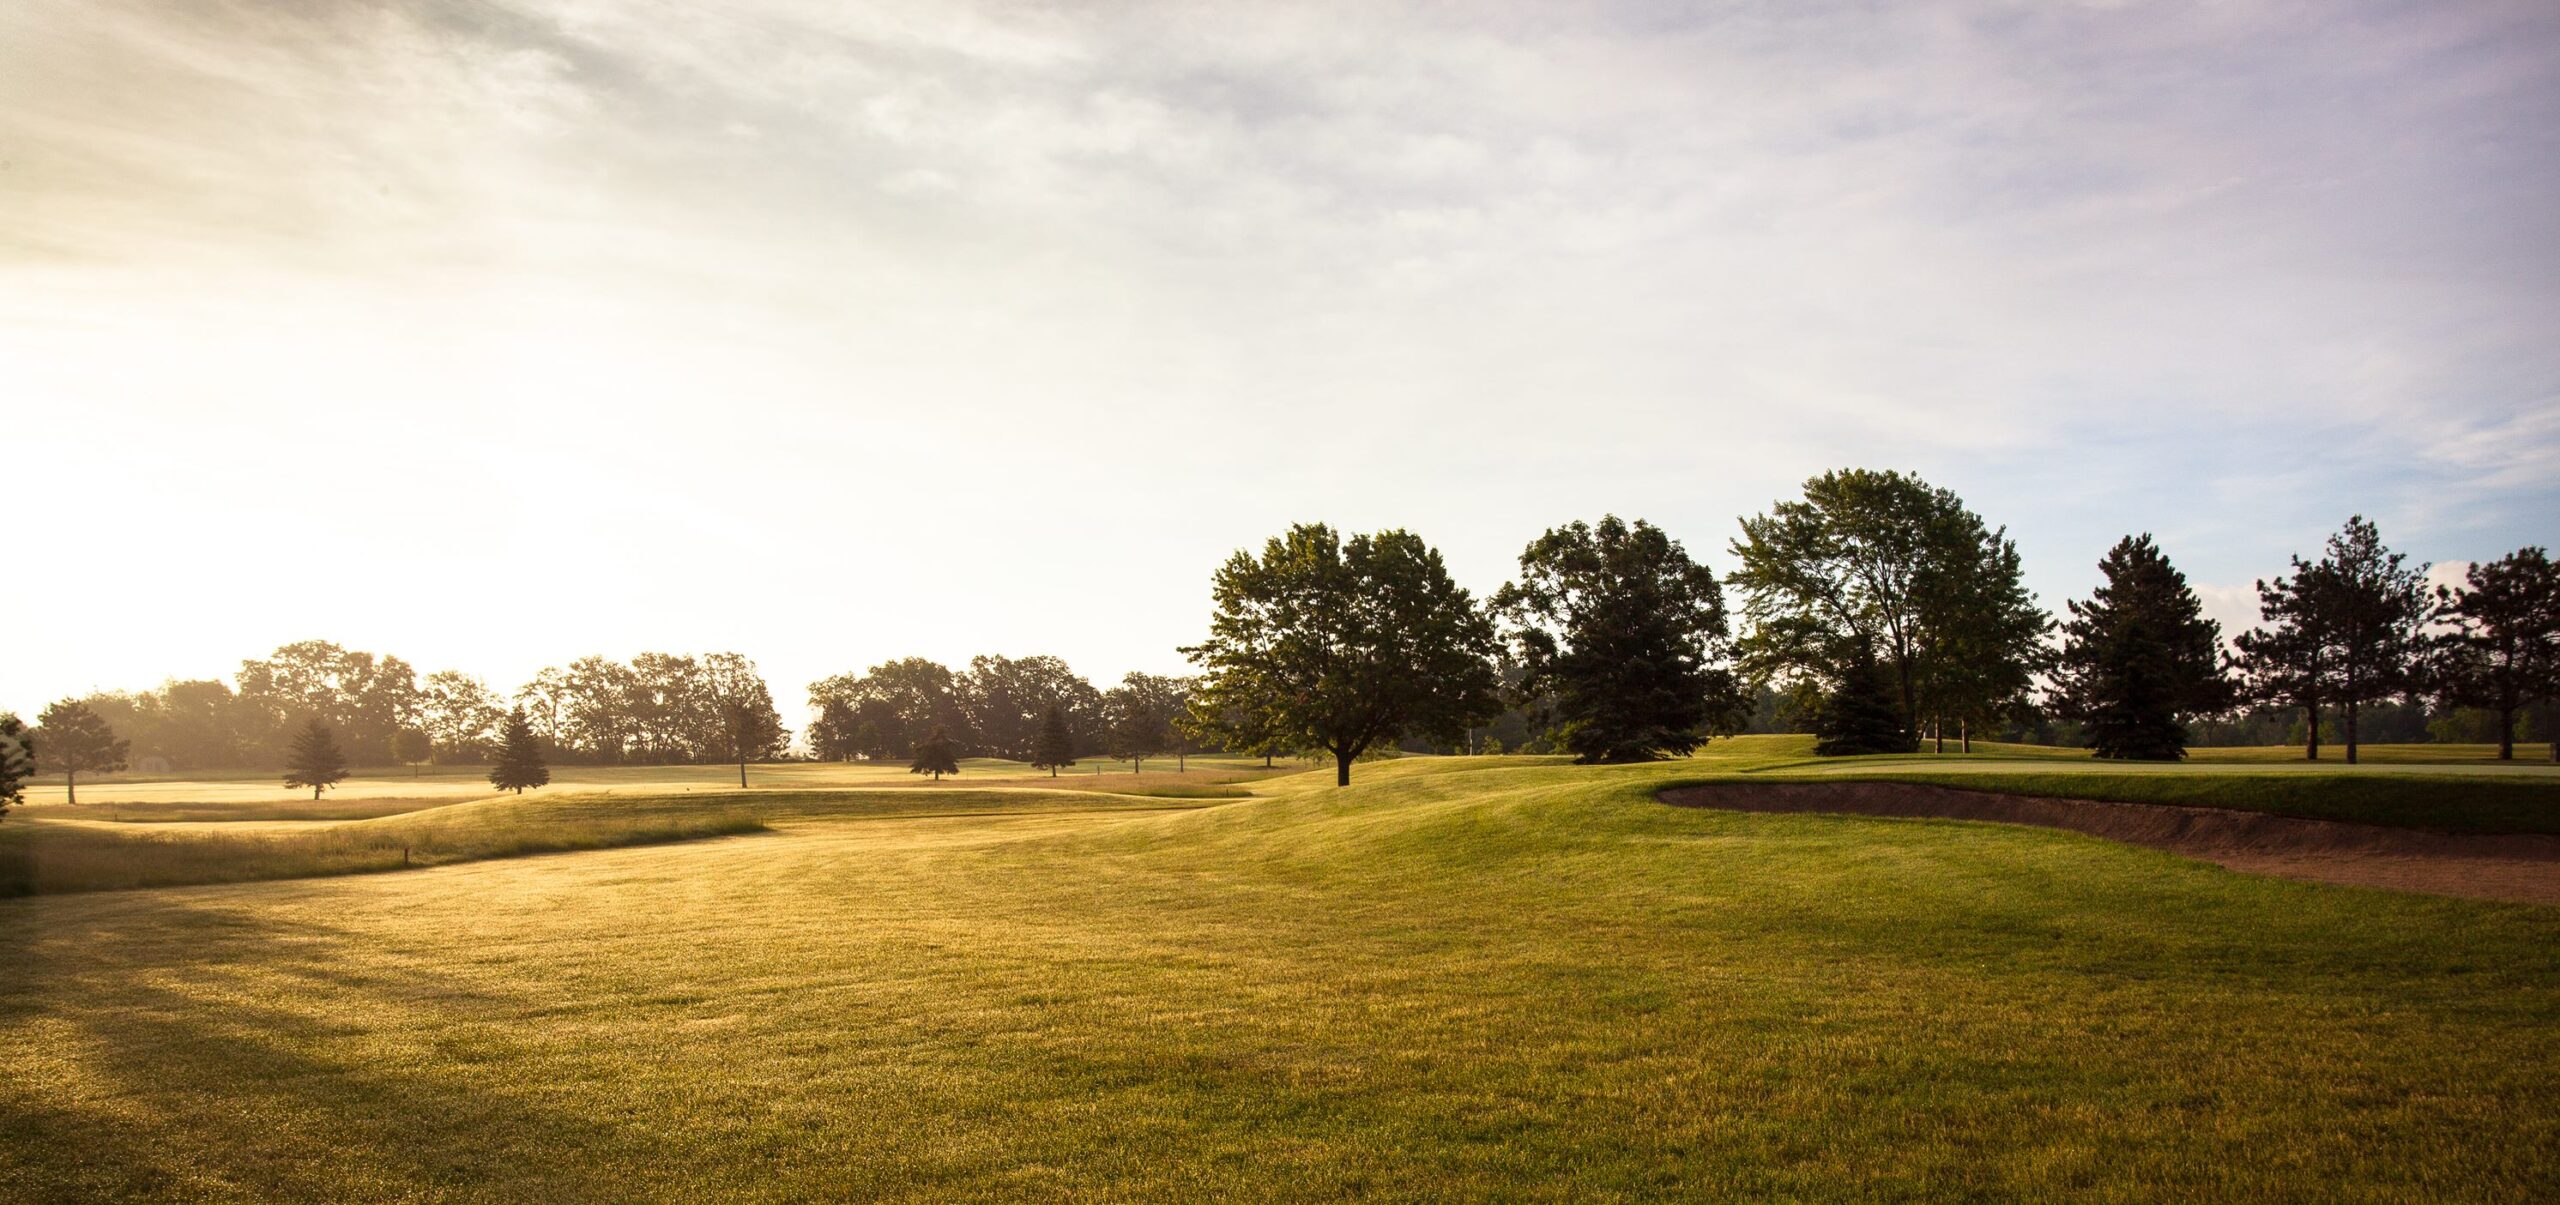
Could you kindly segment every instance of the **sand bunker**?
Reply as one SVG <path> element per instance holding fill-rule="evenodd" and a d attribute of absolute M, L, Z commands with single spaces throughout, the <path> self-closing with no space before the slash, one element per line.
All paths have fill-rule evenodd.
<path fill-rule="evenodd" d="M 1774 813 L 1814 813 L 1987 821 L 2060 828 L 2153 848 L 2251 873 L 2478 898 L 2560 905 L 2560 836 L 2459 834 L 2279 816 L 2239 810 L 2065 799 L 1887 782 L 1718 783 L 1667 790 L 1660 798 L 1676 806 Z"/>

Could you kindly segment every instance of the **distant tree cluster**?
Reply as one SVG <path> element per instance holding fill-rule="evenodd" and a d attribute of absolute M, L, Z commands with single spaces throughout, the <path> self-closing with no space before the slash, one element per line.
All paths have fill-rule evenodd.
<path fill-rule="evenodd" d="M 1950 492 L 1903 472 L 1844 469 L 1807 480 L 1801 495 L 1741 521 L 1736 569 L 1721 579 L 1651 523 L 1609 517 L 1548 529 L 1520 554 L 1519 575 L 1482 604 L 1452 581 L 1437 550 L 1405 530 L 1349 535 L 1308 523 L 1233 556 L 1214 574 L 1209 635 L 1182 650 L 1203 672 L 1196 678 L 1131 673 L 1104 691 L 1053 656 L 975 656 L 962 671 L 916 656 L 811 683 L 809 749 L 819 759 L 901 759 L 938 780 L 970 756 L 1009 759 L 1054 772 L 1095 756 L 1143 767 L 1201 749 L 1330 760 L 1346 786 L 1355 762 L 1401 750 L 1563 752 L 1590 763 L 1685 755 L 1715 737 L 1745 731 L 1812 731 L 1820 755 L 1905 753 L 1998 732 L 2085 744 L 2101 759 L 2175 760 L 2192 744 L 2300 740 L 2311 759 L 2333 738 L 2351 763 L 2372 738 L 2494 741 L 2507 759 L 2526 725 L 2560 749 L 2560 575 L 2540 546 L 2470 566 L 2462 585 L 2435 588 L 2360 515 L 2288 574 L 2258 583 L 2262 623 L 2226 644 L 2192 588 L 2149 535 L 2127 535 L 2098 563 L 2104 582 L 2058 626 L 2025 588 L 2017 545 Z M 735 653 L 584 658 L 544 670 L 508 699 L 458 670 L 418 677 L 401 659 L 305 640 L 243 664 L 235 686 L 204 680 L 54 703 L 33 728 L 0 723 L 0 809 L 31 772 L 62 773 L 75 800 L 78 778 L 144 761 L 170 771 L 280 764 L 317 795 L 357 764 L 494 761 L 492 785 L 516 791 L 547 783 L 551 762 L 739 765 L 784 755 L 791 737 L 755 664 Z"/>
<path fill-rule="evenodd" d="M 977 656 L 959 673 L 927 658 L 907 657 L 812 683 L 808 701 L 818 717 L 810 732 L 812 753 L 823 760 L 911 758 L 917 745 L 938 731 L 961 757 L 980 756 L 1061 767 L 1083 757 L 1105 755 L 1141 766 L 1146 759 L 1185 752 L 1197 728 L 1187 722 L 1190 679 L 1131 673 L 1109 691 L 1100 690 L 1056 656 Z"/>

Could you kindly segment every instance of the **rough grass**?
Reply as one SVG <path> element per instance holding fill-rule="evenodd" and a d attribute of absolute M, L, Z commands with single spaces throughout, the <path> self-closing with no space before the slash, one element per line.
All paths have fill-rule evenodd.
<path fill-rule="evenodd" d="M 0 896 L 366 873 L 463 861 L 650 843 L 759 831 L 764 825 L 752 815 L 731 808 L 573 810 L 557 807 L 478 805 L 461 814 L 406 816 L 392 822 L 317 824 L 304 827 L 170 831 L 173 825 L 137 831 L 118 825 L 30 822 L 0 827 Z"/>
<path fill-rule="evenodd" d="M 768 835 L 358 877 L 0 900 L 0 1194 L 17 1199 L 911 1200 L 1202 1199 L 2550 1199 L 2560 1187 L 2560 911 L 2260 879 L 2072 834 L 1972 824 L 1736 814 L 1662 807 L 1652 793 L 1701 765 L 1572 768 L 1506 759 L 1421 759 L 1363 768 L 1349 792 L 1316 775 L 1259 784 L 1264 797 L 1174 811 L 1071 811 L 1114 799 L 986 791 L 976 813 L 927 812 L 915 797 L 774 802 Z M 1711 768 L 1783 762 L 1785 747 L 1733 743 Z"/>

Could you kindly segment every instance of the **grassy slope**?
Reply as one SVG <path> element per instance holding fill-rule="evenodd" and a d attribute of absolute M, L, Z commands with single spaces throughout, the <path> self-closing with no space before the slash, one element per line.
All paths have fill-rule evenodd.
<path fill-rule="evenodd" d="M 1650 792 L 1696 766 L 1587 769 L 1446 759 L 1367 767 L 1348 793 L 1303 778 L 1265 785 L 1272 797 L 1180 812 L 842 819 L 813 804 L 756 838 L 455 866 L 401 875 L 0 901 L 0 1196 L 555 1198 L 858 1195 L 918 1200 L 1333 1195 L 1595 1199 L 1717 1194 L 1816 1199 L 2017 1195 L 2531 1199 L 2559 1189 L 2560 912 L 2255 879 L 2087 838 L 2003 826 L 1715 813 L 1659 807 Z M 1736 770 L 1784 752 L 1731 746 Z"/>
<path fill-rule="evenodd" d="M 2560 833 L 2560 772 L 2547 765 L 2421 764 L 2396 761 L 2361 767 L 2243 759 L 2159 765 L 2096 762 L 2073 752 L 2026 746 L 1991 746 L 1975 757 L 1904 756 L 1818 759 L 1811 756 L 1810 737 L 1758 737 L 1727 743 L 1724 755 L 1692 763 L 1707 772 L 1693 776 L 1702 781 L 1720 773 L 1744 772 L 1773 777 L 1905 781 L 2047 796 L 2256 810 L 2303 817 L 2470 832 Z"/>

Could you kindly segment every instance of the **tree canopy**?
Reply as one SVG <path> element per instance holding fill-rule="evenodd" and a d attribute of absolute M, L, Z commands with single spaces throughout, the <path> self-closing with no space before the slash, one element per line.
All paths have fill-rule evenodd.
<path fill-rule="evenodd" d="M 1497 591 L 1492 605 L 1511 626 L 1525 669 L 1519 692 L 1553 710 L 1563 747 L 1583 762 L 1624 762 L 1688 754 L 1712 736 L 1738 731 L 1749 712 L 1742 685 L 1722 659 L 1728 630 L 1721 590 L 1713 572 L 1690 558 L 1679 544 L 1645 521 L 1628 524 L 1611 514 L 1595 525 L 1578 521 L 1546 532 L 1520 554 L 1520 578 Z"/>
<path fill-rule="evenodd" d="M 2233 696 L 2224 670 L 2218 625 L 2203 616 L 2201 601 L 2147 534 L 2124 537 L 2099 564 L 2104 580 L 2088 602 L 2071 601 L 2054 695 L 2060 712 L 2082 723 L 2084 742 L 2100 759 L 2177 760 L 2185 756 L 2188 717 L 2221 711 Z"/>
<path fill-rule="evenodd" d="M 125 768 L 129 742 L 118 737 L 102 716 L 84 702 L 68 698 L 51 704 L 39 714 L 40 739 L 43 749 L 38 768 L 66 774 L 66 802 L 76 804 L 76 777 L 83 772 L 111 772 Z"/>
<path fill-rule="evenodd" d="M 1068 724 L 1064 704 L 1053 702 L 1045 706 L 1030 762 L 1036 769 L 1046 769 L 1056 778 L 1058 770 L 1076 764 L 1074 738 Z"/>
<path fill-rule="evenodd" d="M 1490 618 L 1450 579 L 1440 554 L 1411 533 L 1395 530 L 1343 538 L 1323 524 L 1304 524 L 1268 541 L 1259 557 L 1240 550 L 1213 577 L 1214 608 L 1209 637 L 1181 650 L 1206 671 L 1200 689 L 1204 714 L 1217 716 L 1233 708 L 1254 716 L 1243 727 L 1300 748 L 1322 748 L 1335 757 L 1338 785 L 1348 786 L 1352 762 L 1371 749 L 1411 733 L 1452 744 L 1501 709 L 1492 661 L 1497 639 Z"/>
<path fill-rule="evenodd" d="M 2318 759 L 2321 707 L 2334 706 L 2342 713 L 2348 762 L 2358 760 L 2358 715 L 2366 705 L 2421 688 L 2428 640 L 2425 629 L 2435 613 L 2424 580 L 2426 565 L 2411 566 L 2382 544 L 2375 524 L 2354 515 L 2343 529 L 2328 540 L 2322 559 L 2311 563 L 2292 557 L 2293 577 L 2260 582 L 2262 627 L 2235 640 L 2250 695 L 2263 702 L 2302 708 L 2306 716 L 2306 758 Z"/>
<path fill-rule="evenodd" d="M 2051 625 L 2023 585 L 2019 556 L 2004 530 L 1990 528 L 1952 493 L 1900 472 L 1853 469 L 1829 472 L 1806 482 L 1801 500 L 1780 501 L 1768 513 L 1742 520 L 1743 536 L 1730 545 L 1741 566 L 1726 579 L 1745 595 L 1746 632 L 1738 644 L 1746 668 L 1758 677 L 1809 679 L 1839 687 L 1860 657 L 1874 657 L 1893 684 L 1902 726 L 1915 732 L 1929 718 L 1966 725 L 2024 712 L 2030 686 L 2046 658 L 2043 640 Z"/>
<path fill-rule="evenodd" d="M 508 790 L 520 794 L 526 789 L 544 786 L 550 781 L 550 772 L 542 756 L 539 741 L 523 708 L 518 706 L 509 712 L 501 724 L 495 760 L 487 780 L 498 790 Z"/>
<path fill-rule="evenodd" d="M 289 749 L 284 785 L 290 788 L 310 787 L 316 801 L 323 791 L 347 777 L 348 769 L 345 756 L 328 724 L 314 717 L 295 737 Z"/>
<path fill-rule="evenodd" d="M 35 772 L 33 739 L 16 713 L 0 712 L 0 818 L 22 801 L 24 784 Z"/>
<path fill-rule="evenodd" d="M 2459 588 L 2439 587 L 2436 598 L 2440 616 L 2453 627 L 2443 640 L 2433 675 L 2440 694 L 2455 704 L 2489 709 L 2497 715 L 2496 735 L 2499 760 L 2513 760 L 2516 718 L 2522 708 L 2560 696 L 2560 573 L 2542 547 L 2525 547 L 2496 561 L 2471 563 Z M 2560 760 L 2560 741 L 2554 741 L 2554 760 Z"/>
<path fill-rule="evenodd" d="M 913 744 L 910 773 L 929 773 L 937 783 L 944 774 L 959 773 L 957 743 L 938 725 L 925 737 Z"/>

